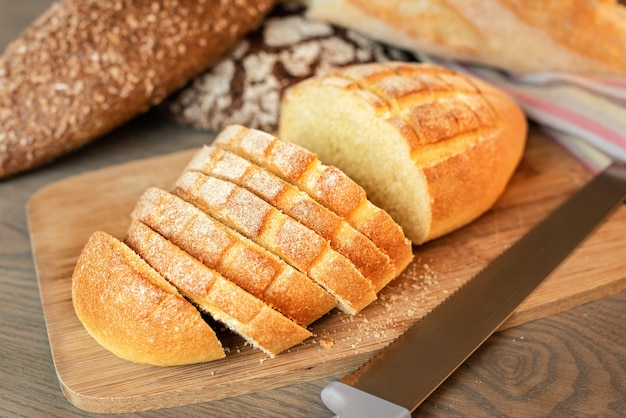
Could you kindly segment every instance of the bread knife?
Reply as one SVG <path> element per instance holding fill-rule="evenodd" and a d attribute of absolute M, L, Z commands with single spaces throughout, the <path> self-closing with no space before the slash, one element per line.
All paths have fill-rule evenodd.
<path fill-rule="evenodd" d="M 626 165 L 613 163 L 593 178 L 571 197 L 474 277 L 358 370 L 337 381 L 332 381 L 322 390 L 321 397 L 325 405 L 340 418 L 407 417 L 493 333 L 511 314 L 543 281 L 626 197 Z"/>

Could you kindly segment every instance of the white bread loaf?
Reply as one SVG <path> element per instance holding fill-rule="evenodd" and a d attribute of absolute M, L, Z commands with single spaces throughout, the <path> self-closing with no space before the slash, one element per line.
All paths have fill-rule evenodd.
<path fill-rule="evenodd" d="M 363 187 L 374 204 L 384 209 L 397 221 L 414 244 L 420 244 L 452 231 L 472 221 L 491 207 L 504 190 L 524 151 L 527 129 L 526 117 L 512 99 L 492 86 L 441 67 L 412 63 L 388 63 L 350 66 L 327 76 L 312 78 L 293 87 L 283 101 L 279 130 L 281 139 L 299 144 L 318 154 L 321 160 L 338 167 Z"/>
<path fill-rule="evenodd" d="M 377 297 L 372 283 L 361 275 L 352 263 L 342 255 L 332 249 L 327 241 L 317 233 L 285 214 L 249 191 L 230 182 L 196 172 L 185 172 L 179 178 L 174 188 L 174 193 L 204 210 L 208 213 L 280 257 L 308 276 L 325 289 L 337 299 L 339 309 L 355 315 Z"/>
<path fill-rule="evenodd" d="M 137 0 L 64 0 L 53 4 L 23 32 L 21 36 L 9 45 L 0 58 L 0 179 L 42 165 L 99 137 L 158 103 L 216 61 L 249 31 L 257 27 L 276 2 L 272 0 L 247 1 Z"/>
<path fill-rule="evenodd" d="M 141 222 L 134 221 L 129 228 L 124 241 L 165 278 L 173 284 L 181 293 L 201 310 L 222 323 L 241 336 L 253 346 L 259 348 L 271 357 L 301 342 L 312 335 L 307 329 L 298 325 L 266 304 L 205 265 Z"/>
<path fill-rule="evenodd" d="M 144 223 L 206 265 L 291 318 L 299 324 L 308 325 L 338 305 L 336 300 L 319 286 L 285 262 L 232 229 L 227 227 L 192 204 L 168 192 L 155 188 L 148 188 L 139 199 L 130 217 Z"/>
<path fill-rule="evenodd" d="M 99 231 L 92 234 L 77 262 L 72 278 L 72 301 L 76 314 L 91 336 L 99 343 L 117 356 L 133 362 L 162 366 L 183 365 L 220 359 L 226 355 L 214 332 L 201 316 L 198 310 L 181 295 L 177 290 L 125 244 L 108 234 Z"/>
<path fill-rule="evenodd" d="M 577 73 L 590 75 L 622 77 L 626 75 L 626 7 L 615 0 L 569 0 L 547 1 L 503 0 L 433 0 L 426 1 L 404 0 L 309 0 L 308 17 L 328 22 L 357 31 L 376 40 L 409 50 L 457 60 L 474 62 L 495 67 L 516 73 L 526 73 L 552 71 Z"/>
<path fill-rule="evenodd" d="M 223 130 L 216 138 L 213 144 L 252 161 L 308 193 L 314 199 L 343 218 L 358 231 L 369 238 L 392 260 L 398 276 L 413 258 L 411 243 L 405 236 L 401 228 L 388 213 L 371 203 L 363 189 L 338 168 L 323 164 L 315 153 L 294 143 L 286 142 L 268 133 L 238 125 L 231 125 Z"/>
<path fill-rule="evenodd" d="M 314 231 L 329 242 L 331 247 L 349 259 L 362 274 L 371 281 L 376 293 L 396 277 L 395 268 L 388 257 L 370 240 L 351 226 L 342 218 L 313 199 L 306 193 L 275 175 L 253 163 L 228 151 L 212 146 L 204 146 L 192 159 L 185 170 L 200 172 L 230 181 L 249 190 L 283 212 Z"/>

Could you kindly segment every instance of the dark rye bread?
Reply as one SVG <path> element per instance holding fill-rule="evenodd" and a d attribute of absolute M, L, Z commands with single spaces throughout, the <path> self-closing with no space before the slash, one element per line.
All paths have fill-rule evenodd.
<path fill-rule="evenodd" d="M 294 84 L 310 76 L 321 75 L 350 64 L 399 60 L 412 60 L 410 55 L 397 48 L 392 48 L 371 40 L 353 31 L 334 26 L 324 22 L 308 19 L 303 14 L 304 8 L 296 2 L 285 2 L 274 9 L 259 29 L 248 34 L 226 55 L 214 65 L 195 78 L 184 88 L 165 101 L 162 109 L 178 122 L 200 129 L 218 131 L 230 124 L 237 123 L 269 132 L 276 132 L 280 102 L 285 91 Z"/>
<path fill-rule="evenodd" d="M 165 278 L 177 288 L 179 292 L 205 313 L 224 324 L 230 329 L 241 336 L 254 347 L 259 348 L 271 357 L 301 342 L 312 335 L 307 329 L 298 325 L 259 299 L 208 267 L 144 224 L 138 221 L 133 221 L 127 232 L 124 242 Z"/>
<path fill-rule="evenodd" d="M 212 146 L 205 146 L 194 155 L 185 171 L 196 171 L 227 180 L 247 189 L 317 233 L 329 242 L 331 247 L 349 259 L 365 277 L 371 281 L 376 293 L 396 277 L 396 271 L 388 256 L 381 251 L 374 243 L 351 226 L 342 218 L 319 203 L 295 186 L 253 163 L 228 151 Z"/>
<path fill-rule="evenodd" d="M 140 197 L 131 214 L 132 218 L 142 222 L 209 267 L 303 326 L 308 325 L 335 307 L 337 303 L 333 297 L 307 277 L 268 251 L 232 229 L 227 227 L 192 204 L 166 191 L 156 188 L 149 188 Z"/>
<path fill-rule="evenodd" d="M 180 176 L 174 187 L 174 193 L 218 219 L 283 259 L 308 276 L 335 297 L 338 301 L 338 308 L 345 312 L 356 314 L 374 300 L 376 296 L 372 283 L 364 277 L 347 258 L 332 249 L 327 241 L 321 236 L 276 208 L 246 189 L 228 181 L 205 175 L 199 172 L 187 171 Z"/>
<path fill-rule="evenodd" d="M 95 139 L 156 104 L 216 61 L 248 32 L 258 26 L 274 4 L 274 0 L 241 1 L 133 0 L 66 0 L 53 4 L 7 47 L 0 59 L 0 179 L 46 163 Z"/>

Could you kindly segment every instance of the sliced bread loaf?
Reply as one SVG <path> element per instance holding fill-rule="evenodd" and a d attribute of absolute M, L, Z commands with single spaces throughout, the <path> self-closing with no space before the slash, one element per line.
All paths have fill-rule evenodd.
<path fill-rule="evenodd" d="M 139 199 L 130 217 L 142 222 L 206 265 L 300 324 L 306 326 L 334 308 L 337 304 L 336 300 L 320 286 L 279 258 L 236 231 L 227 227 L 192 204 L 166 191 L 156 188 L 148 188 Z"/>
<path fill-rule="evenodd" d="M 364 276 L 372 282 L 376 293 L 396 277 L 395 268 L 388 257 L 374 243 L 336 214 L 293 185 L 255 164 L 231 152 L 212 146 L 205 146 L 194 155 L 185 170 L 189 171 L 198 171 L 208 175 L 227 180 L 247 189 L 312 230 L 330 242 L 331 247 L 350 260 Z"/>
<path fill-rule="evenodd" d="M 376 296 L 372 283 L 363 276 L 347 258 L 332 249 L 327 241 L 317 233 L 285 214 L 251 192 L 231 182 L 205 175 L 199 172 L 187 171 L 180 176 L 174 188 L 175 193 L 241 233 L 288 262 L 319 284 L 337 299 L 339 309 L 352 314 L 357 313 L 374 300 Z"/>
<path fill-rule="evenodd" d="M 312 335 L 306 328 L 300 326 L 259 299 L 208 267 L 144 224 L 133 220 L 124 241 L 149 264 L 180 291 L 187 299 L 191 301 L 201 310 L 224 324 L 230 329 L 240 335 L 253 346 L 259 348 L 271 357 L 301 342 Z"/>
<path fill-rule="evenodd" d="M 402 229 L 387 212 L 372 204 L 368 199 L 364 190 L 339 169 L 322 163 L 314 153 L 296 144 L 282 141 L 267 133 L 237 125 L 230 125 L 218 135 L 213 144 L 250 160 L 300 188 L 320 203 L 342 217 L 357 230 L 372 240 L 392 261 L 398 274 L 406 267 L 413 257 L 411 242 L 406 238 Z"/>

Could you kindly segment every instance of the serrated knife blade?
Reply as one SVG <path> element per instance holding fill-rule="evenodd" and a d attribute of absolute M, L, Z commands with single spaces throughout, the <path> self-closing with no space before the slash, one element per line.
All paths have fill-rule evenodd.
<path fill-rule="evenodd" d="M 340 418 L 395 417 L 407 417 L 495 331 L 511 314 L 543 281 L 626 197 L 626 166 L 619 163 L 612 163 L 548 216 L 468 282 L 357 371 L 327 385 L 322 391 L 322 399 L 326 406 Z"/>

